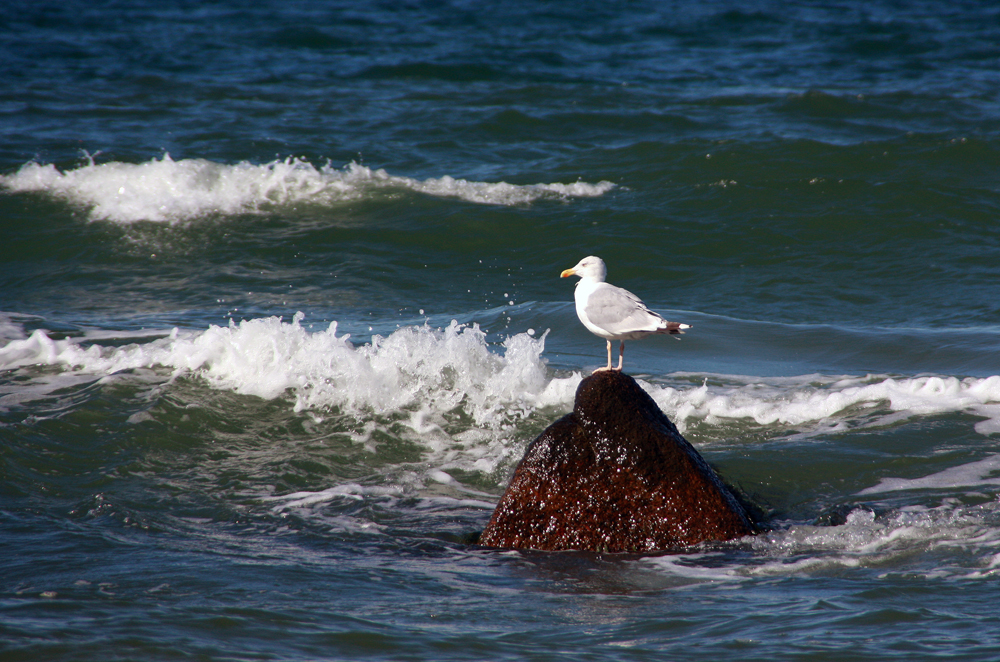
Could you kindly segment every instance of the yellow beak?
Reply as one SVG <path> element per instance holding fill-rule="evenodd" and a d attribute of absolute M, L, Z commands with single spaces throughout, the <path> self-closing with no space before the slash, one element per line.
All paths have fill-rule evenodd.
<path fill-rule="evenodd" d="M 575 270 L 572 268 L 562 271 L 560 277 L 563 278 L 571 276 L 576 274 Z"/>

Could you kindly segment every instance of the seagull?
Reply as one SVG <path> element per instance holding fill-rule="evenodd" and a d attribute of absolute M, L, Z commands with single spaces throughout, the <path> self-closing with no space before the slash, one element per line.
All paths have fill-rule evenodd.
<path fill-rule="evenodd" d="M 624 341 L 638 339 L 653 334 L 683 334 L 691 325 L 668 321 L 649 309 L 636 295 L 624 289 L 605 282 L 607 269 L 603 260 L 595 256 L 589 256 L 582 259 L 577 265 L 560 273 L 563 278 L 575 275 L 582 279 L 575 285 L 575 299 L 577 315 L 585 327 L 594 334 L 607 340 L 608 363 L 606 367 L 597 369 L 595 373 L 601 371 L 622 371 Z M 620 354 L 617 368 L 612 367 L 612 340 L 620 340 Z"/>

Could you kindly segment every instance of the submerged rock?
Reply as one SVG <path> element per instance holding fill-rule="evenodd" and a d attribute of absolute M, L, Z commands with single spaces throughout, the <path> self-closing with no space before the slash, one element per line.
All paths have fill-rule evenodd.
<path fill-rule="evenodd" d="M 633 378 L 619 372 L 602 371 L 584 379 L 577 389 L 574 410 L 548 427 L 528 448 L 479 542 L 489 547 L 620 552 L 675 551 L 701 542 L 729 540 L 758 532 L 756 526 L 735 496 Z"/>

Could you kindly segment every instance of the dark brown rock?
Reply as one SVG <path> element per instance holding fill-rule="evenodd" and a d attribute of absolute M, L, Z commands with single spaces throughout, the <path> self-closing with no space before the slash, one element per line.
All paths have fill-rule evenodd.
<path fill-rule="evenodd" d="M 619 372 L 601 371 L 583 380 L 577 390 L 574 411 L 552 424 L 528 448 L 496 510 L 478 542 L 489 547 L 622 552 L 673 551 L 706 541 L 724 541 L 755 533 L 757 529 L 742 505 L 695 449 L 680 434 L 674 425 L 632 378 Z"/>

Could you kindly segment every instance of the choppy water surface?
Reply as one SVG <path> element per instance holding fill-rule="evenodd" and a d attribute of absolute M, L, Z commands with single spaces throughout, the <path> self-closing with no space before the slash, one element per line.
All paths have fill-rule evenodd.
<path fill-rule="evenodd" d="M 1000 560 L 1000 295 L 1000 98 L 1000 10 L 978 3 L 645 4 L 344 4 L 234 1 L 203 5 L 40 3 L 15 6 L 0 17 L 0 633 L 3 659 L 663 659 L 989 659 L 1000 655 L 1000 623 L 995 607 Z M 571 407 L 577 383 L 605 360 L 604 345 L 575 320 L 571 283 L 558 274 L 589 253 L 606 259 L 610 281 L 636 291 L 653 309 L 694 326 L 680 343 L 663 336 L 629 344 L 625 365 L 705 458 L 770 512 L 772 529 L 754 538 L 651 557 L 496 551 L 473 545 L 528 443 Z"/>

